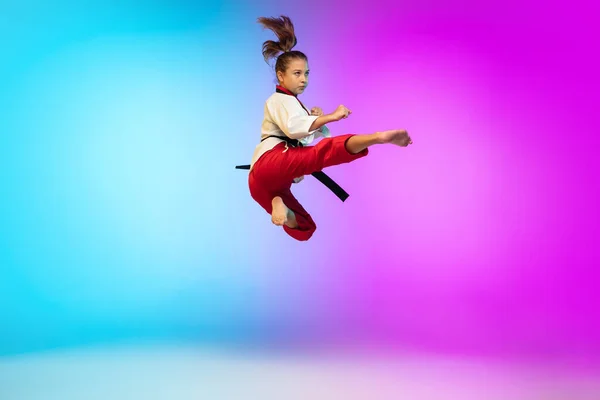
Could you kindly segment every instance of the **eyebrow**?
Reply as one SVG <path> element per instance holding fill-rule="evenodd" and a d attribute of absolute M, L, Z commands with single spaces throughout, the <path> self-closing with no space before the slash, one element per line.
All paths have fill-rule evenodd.
<path fill-rule="evenodd" d="M 298 69 L 297 69 L 292 72 L 302 72 L 302 70 Z M 310 70 L 306 70 L 306 72 L 310 72 Z"/>

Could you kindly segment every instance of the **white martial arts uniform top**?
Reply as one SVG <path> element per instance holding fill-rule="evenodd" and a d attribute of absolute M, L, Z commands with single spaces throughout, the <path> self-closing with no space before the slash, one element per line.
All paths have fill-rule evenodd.
<path fill-rule="evenodd" d="M 330 137 L 331 135 L 329 130 L 325 125 L 318 129 L 309 132 L 309 128 L 319 116 L 311 116 L 302 106 L 297 98 L 292 95 L 276 92 L 271 95 L 266 101 L 264 109 L 264 117 L 261 128 L 261 139 L 270 135 L 283 136 L 287 136 L 292 139 L 297 139 L 305 146 L 311 143 L 315 139 L 319 137 Z M 252 168 L 261 156 L 268 151 L 284 140 L 272 137 L 260 142 L 256 147 L 252 159 L 250 168 Z"/>

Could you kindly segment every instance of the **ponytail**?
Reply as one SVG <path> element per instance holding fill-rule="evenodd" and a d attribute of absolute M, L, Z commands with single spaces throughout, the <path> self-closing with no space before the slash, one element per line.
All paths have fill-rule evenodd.
<path fill-rule="evenodd" d="M 266 29 L 269 29 L 274 32 L 278 39 L 278 41 L 268 40 L 263 43 L 262 52 L 264 58 L 266 62 L 275 57 L 279 53 L 290 52 L 297 43 L 293 24 L 289 17 L 285 16 L 282 16 L 278 18 L 272 18 L 262 17 L 258 18 L 258 22 Z"/>
<path fill-rule="evenodd" d="M 306 55 L 299 51 L 291 51 L 296 46 L 297 42 L 293 24 L 290 18 L 282 15 L 278 18 L 259 17 L 258 21 L 265 29 L 269 29 L 274 32 L 279 41 L 268 40 L 263 43 L 262 50 L 263 59 L 268 63 L 271 58 L 276 58 L 275 72 L 280 71 L 285 72 L 288 64 L 292 59 L 297 58 L 307 60 Z"/>

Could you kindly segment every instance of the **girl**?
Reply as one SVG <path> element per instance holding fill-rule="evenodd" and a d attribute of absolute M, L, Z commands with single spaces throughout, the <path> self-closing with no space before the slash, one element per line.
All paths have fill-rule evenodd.
<path fill-rule="evenodd" d="M 276 59 L 275 70 L 278 82 L 275 92 L 266 101 L 261 132 L 261 142 L 256 148 L 250 165 L 249 187 L 252 198 L 269 213 L 274 224 L 283 227 L 286 233 L 296 240 L 305 241 L 311 238 L 317 226 L 311 217 L 291 193 L 291 184 L 300 182 L 304 175 L 316 173 L 327 167 L 350 162 L 368 155 L 368 147 L 377 144 L 393 144 L 404 147 L 413 143 L 405 130 L 392 130 L 363 135 L 347 134 L 332 138 L 326 124 L 346 118 L 351 114 L 351 110 L 342 105 L 330 114 L 326 114 L 318 107 L 313 107 L 310 112 L 304 106 L 297 97 L 306 90 L 309 78 L 309 70 L 307 56 L 303 53 L 292 49 L 297 43 L 293 25 L 289 17 L 282 16 L 278 18 L 258 17 L 258 21 L 265 28 L 272 30 L 278 38 L 277 42 L 270 40 L 263 42 L 262 53 L 266 62 L 281 53 Z M 303 147 L 320 137 L 324 137 L 316 146 Z"/>

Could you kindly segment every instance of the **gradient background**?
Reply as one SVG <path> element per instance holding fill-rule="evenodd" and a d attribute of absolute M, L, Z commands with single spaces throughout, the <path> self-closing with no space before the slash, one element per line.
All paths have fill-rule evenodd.
<path fill-rule="evenodd" d="M 0 12 L 0 193 L 0 356 L 128 341 L 169 339 L 203 344 L 260 348 L 343 345 L 479 357 L 600 363 L 599 271 L 598 75 L 597 4 L 574 2 L 552 5 L 510 1 L 490 3 L 475 1 L 281 2 L 261 0 L 250 5 L 240 2 L 138 1 L 52 2 L 8 0 Z M 416 144 L 408 148 L 374 147 L 367 158 L 328 171 L 352 196 L 343 204 L 311 176 L 295 187 L 296 195 L 316 219 L 318 230 L 310 243 L 295 242 L 270 223 L 269 216 L 249 197 L 246 171 L 234 170 L 234 165 L 249 162 L 258 138 L 264 102 L 274 89 L 274 75 L 260 55 L 262 42 L 274 36 L 254 22 L 258 16 L 290 15 L 296 26 L 297 48 L 308 54 L 312 80 L 302 100 L 308 107 L 319 106 L 329 113 L 340 103 L 354 110 L 350 119 L 329 125 L 334 135 L 406 127 Z"/>

